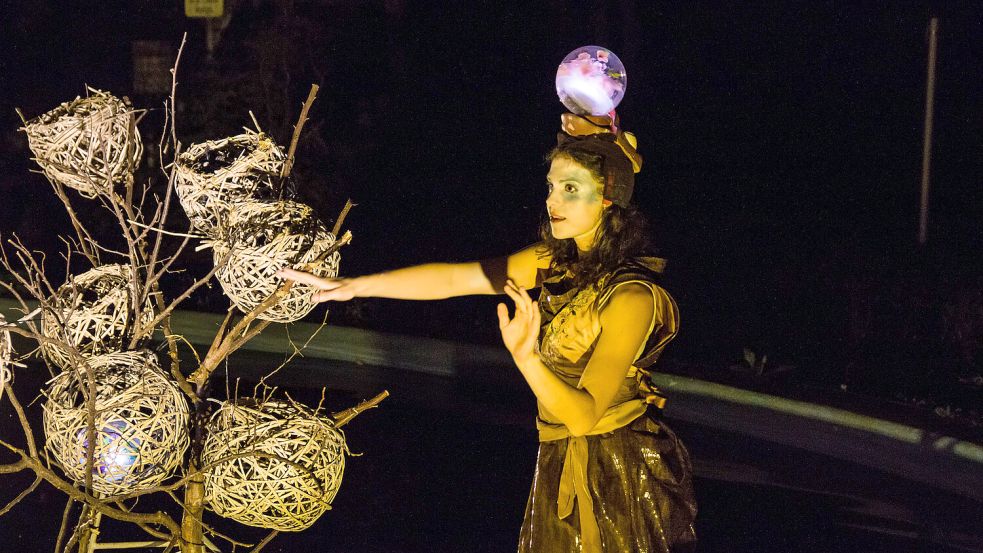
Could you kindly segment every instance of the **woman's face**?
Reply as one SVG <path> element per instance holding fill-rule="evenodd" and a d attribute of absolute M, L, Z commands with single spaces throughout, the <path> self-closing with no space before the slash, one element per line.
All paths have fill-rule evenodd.
<path fill-rule="evenodd" d="M 587 168 L 568 157 L 562 155 L 553 159 L 547 176 L 548 194 L 546 205 L 550 218 L 550 224 L 553 237 L 557 239 L 575 239 L 580 250 L 585 252 L 591 248 L 597 230 L 600 224 L 604 206 L 599 184 Z"/>

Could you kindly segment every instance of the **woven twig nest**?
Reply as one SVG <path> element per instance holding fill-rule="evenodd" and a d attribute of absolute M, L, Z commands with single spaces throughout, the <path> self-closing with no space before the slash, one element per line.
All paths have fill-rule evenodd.
<path fill-rule="evenodd" d="M 210 419 L 202 454 L 202 466 L 207 468 L 205 484 L 206 500 L 210 508 L 218 514 L 247 525 L 284 531 L 299 531 L 308 528 L 329 508 L 341 484 L 344 468 L 344 455 L 348 453 L 343 434 L 333 426 L 332 421 L 293 404 L 272 401 L 260 404 L 253 402 L 225 403 Z"/>
<path fill-rule="evenodd" d="M 100 194 L 111 194 L 114 184 L 124 183 L 130 178 L 142 154 L 142 142 L 134 121 L 132 108 L 121 100 L 105 92 L 89 89 L 91 95 L 67 102 L 25 124 L 24 128 L 35 159 L 47 177 L 77 191 L 85 197 L 93 198 Z"/>
<path fill-rule="evenodd" d="M 195 144 L 179 156 L 176 167 L 175 189 L 181 204 L 195 228 L 211 237 L 222 236 L 228 214 L 233 205 L 249 200 L 280 198 L 280 176 L 286 157 L 281 148 L 263 133 L 257 133 L 247 129 L 246 133 L 218 140 Z M 283 191 L 288 199 L 293 196 L 291 191 Z"/>
<path fill-rule="evenodd" d="M 98 267 L 69 279 L 49 301 L 51 308 L 42 310 L 42 334 L 57 341 L 72 345 L 83 355 L 94 355 L 123 350 L 135 329 L 131 286 L 132 270 L 129 265 L 110 264 Z M 42 344 L 43 351 L 54 364 L 63 369 L 72 365 L 72 357 L 66 350 L 52 343 Z M 141 325 L 145 326 L 151 323 L 155 315 L 149 297 L 141 309 Z"/>
<path fill-rule="evenodd" d="M 1 401 L 4 393 L 4 385 L 12 380 L 13 351 L 10 333 L 5 330 L 0 330 L 0 399 Z M 0 327 L 7 324 L 2 314 L 0 314 Z"/>
<path fill-rule="evenodd" d="M 217 264 L 228 254 L 228 259 L 215 274 L 225 293 L 240 310 L 249 312 L 273 294 L 285 282 L 275 274 L 283 267 L 300 269 L 322 277 L 336 277 L 341 255 L 337 251 L 325 256 L 337 240 L 308 206 L 292 201 L 272 202 L 251 201 L 238 205 L 231 214 L 228 239 L 214 242 L 214 259 Z M 285 323 L 301 319 L 315 307 L 310 298 L 317 289 L 305 284 L 295 283 L 280 302 L 259 315 L 261 319 Z"/>
<path fill-rule="evenodd" d="M 92 476 L 93 489 L 108 496 L 127 494 L 158 485 L 180 465 L 190 441 L 188 433 L 189 411 L 184 397 L 174 382 L 162 372 L 153 353 L 146 350 L 115 353 L 91 357 L 86 362 L 96 381 L 94 461 Z M 45 393 L 47 399 L 43 408 L 43 424 L 47 449 L 69 478 L 81 485 L 85 480 L 87 437 L 87 413 L 88 381 L 87 374 L 80 371 L 65 371 L 53 379 Z"/>

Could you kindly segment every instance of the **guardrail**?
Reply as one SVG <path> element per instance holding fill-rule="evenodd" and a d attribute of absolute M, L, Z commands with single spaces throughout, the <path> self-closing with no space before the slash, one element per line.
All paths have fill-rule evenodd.
<path fill-rule="evenodd" d="M 655 374 L 655 382 L 671 399 L 665 413 L 669 418 L 817 453 L 895 474 L 983 502 L 983 446 L 910 426 L 823 405 L 794 400 L 676 375 Z M 358 366 L 409 371 L 433 377 L 474 381 L 474 374 L 514 373 L 509 354 L 501 348 L 328 325 L 300 322 L 288 326 L 272 325 L 243 348 L 245 352 L 287 355 L 293 351 L 293 345 L 310 341 L 302 355 L 309 360 L 313 358 Z M 209 345 L 221 321 L 222 315 L 177 310 L 172 317 L 172 330 L 196 345 Z M 10 320 L 18 317 L 13 300 L 0 298 L 0 310 Z"/>

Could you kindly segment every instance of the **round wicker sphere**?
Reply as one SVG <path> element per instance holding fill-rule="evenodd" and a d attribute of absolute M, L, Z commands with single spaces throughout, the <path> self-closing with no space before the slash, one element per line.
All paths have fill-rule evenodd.
<path fill-rule="evenodd" d="M 206 468 L 205 492 L 208 505 L 217 514 L 247 525 L 283 531 L 299 531 L 310 527 L 330 506 L 341 484 L 344 470 L 344 455 L 348 452 L 343 435 L 328 418 L 321 417 L 301 407 L 281 402 L 268 402 L 261 404 L 240 401 L 236 404 L 227 402 L 215 413 L 209 422 L 202 454 L 202 466 Z"/>
<path fill-rule="evenodd" d="M 174 382 L 162 372 L 153 353 L 147 350 L 93 356 L 86 361 L 96 381 L 94 460 L 92 476 L 93 488 L 104 495 L 111 496 L 132 493 L 158 485 L 179 467 L 190 441 L 188 432 L 189 410 L 184 397 Z M 47 399 L 43 407 L 43 424 L 47 449 L 69 478 L 81 485 L 85 480 L 86 454 L 88 445 L 86 399 L 88 395 L 88 373 L 65 371 L 53 379 L 45 392 Z"/>
<path fill-rule="evenodd" d="M 83 355 L 93 355 L 123 350 L 135 329 L 132 310 L 131 280 L 133 272 L 130 265 L 109 264 L 97 267 L 72 278 L 61 287 L 49 301 L 51 308 L 42 310 L 42 334 L 53 339 L 72 345 Z M 50 361 L 62 369 L 72 366 L 72 358 L 67 350 L 47 342 L 41 346 Z M 149 297 L 141 309 L 141 326 L 150 325 L 155 315 Z"/>
<path fill-rule="evenodd" d="M 89 89 L 90 95 L 67 102 L 25 124 L 24 128 L 35 159 L 47 177 L 77 191 L 82 195 L 89 198 L 111 193 L 114 184 L 124 183 L 130 178 L 142 155 L 142 142 L 134 121 L 132 108 L 123 101 L 105 92 Z"/>
<path fill-rule="evenodd" d="M 269 199 L 276 198 L 281 173 L 286 157 L 281 148 L 263 133 L 252 132 L 247 129 L 246 133 L 218 140 L 195 144 L 179 156 L 176 166 L 175 189 L 181 204 L 195 228 L 213 238 L 221 237 L 232 205 L 254 199 Z"/>
<path fill-rule="evenodd" d="M 225 293 L 240 310 L 249 312 L 273 294 L 285 282 L 275 274 L 282 268 L 289 267 L 306 271 L 321 277 L 335 277 L 338 273 L 340 253 L 336 251 L 324 257 L 336 240 L 308 206 L 293 201 L 267 202 L 252 201 L 239 204 L 231 214 L 228 239 L 215 242 L 213 250 L 215 263 L 219 264 L 228 254 L 228 259 L 218 269 L 216 276 Z M 276 322 L 287 323 L 301 319 L 315 307 L 310 296 L 318 290 L 306 284 L 295 283 L 281 301 L 261 314 L 259 318 Z"/>

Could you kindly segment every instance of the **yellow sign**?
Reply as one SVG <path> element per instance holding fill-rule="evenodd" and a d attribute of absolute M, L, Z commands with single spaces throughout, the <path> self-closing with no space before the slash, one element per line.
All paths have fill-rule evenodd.
<path fill-rule="evenodd" d="M 186 17 L 193 18 L 215 18 L 223 16 L 223 0 L 185 0 L 185 11 Z"/>

